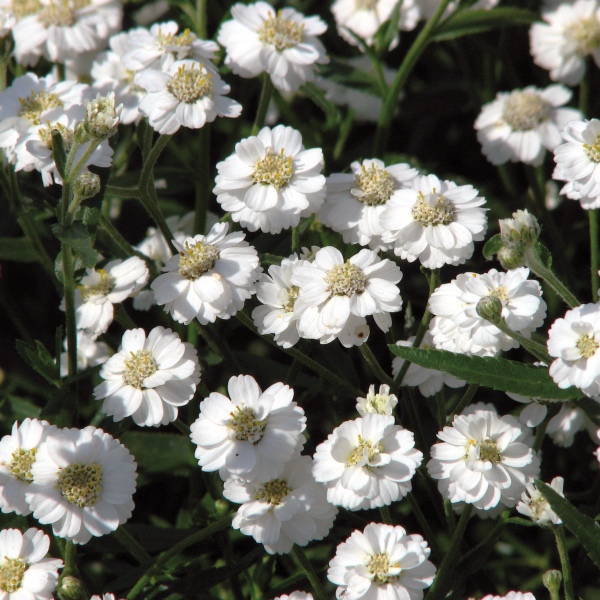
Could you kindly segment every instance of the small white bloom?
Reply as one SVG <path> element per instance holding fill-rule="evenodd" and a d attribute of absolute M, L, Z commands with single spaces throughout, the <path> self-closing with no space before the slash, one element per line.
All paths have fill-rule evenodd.
<path fill-rule="evenodd" d="M 534 596 L 531 592 L 509 591 L 505 596 L 493 595 L 490 594 L 483 597 L 481 600 L 536 600 Z"/>
<path fill-rule="evenodd" d="M 136 249 L 158 263 L 162 267 L 173 255 L 167 241 L 160 230 L 155 227 L 149 227 L 146 232 L 146 237 L 136 247 Z M 174 238 L 178 243 L 183 244 L 185 239 L 192 236 L 195 216 L 195 212 L 191 211 L 182 216 L 173 215 L 166 218 L 166 222 Z M 214 215 L 209 215 L 209 218 L 214 217 Z M 218 220 L 215 218 L 213 224 Z"/>
<path fill-rule="evenodd" d="M 321 173 L 323 166 L 323 154 L 320 148 L 305 150 L 300 132 L 290 127 L 279 125 L 272 129 L 265 127 L 256 135 L 242 140 L 236 144 L 234 153 L 225 160 L 217 164 L 218 173 L 213 190 L 222 209 L 232 214 L 232 219 L 251 231 L 261 230 L 268 233 L 277 233 L 299 224 L 300 218 L 307 217 L 319 209 L 324 200 L 326 192 L 326 179 Z"/>
<path fill-rule="evenodd" d="M 375 391 L 375 385 L 371 384 L 366 397 L 361 397 L 357 398 L 357 403 L 356 408 L 361 417 L 374 413 L 387 416 L 391 415 L 398 402 L 396 395 L 390 393 L 390 387 L 385 384 L 381 384 L 377 393 Z"/>
<path fill-rule="evenodd" d="M 275 383 L 263 392 L 253 377 L 245 375 L 231 377 L 228 383 L 229 398 L 217 392 L 211 393 L 200 405 L 200 415 L 191 427 L 191 439 L 197 446 L 195 455 L 204 471 L 218 471 L 223 480 L 234 478 L 246 481 L 268 481 L 279 476 L 285 464 L 304 443 L 304 436 L 300 433 L 305 430 L 306 419 L 304 412 L 292 399 L 294 394 L 293 389 L 282 383 Z"/>
<path fill-rule="evenodd" d="M 105 96 L 98 92 L 95 99 L 85 103 L 85 117 L 82 123 L 83 128 L 92 139 L 104 140 L 116 133 L 120 120 L 122 105 L 115 106 L 115 92 L 110 92 Z"/>
<path fill-rule="evenodd" d="M 430 551 L 426 541 L 418 534 L 407 535 L 403 527 L 384 524 L 369 523 L 362 532 L 357 530 L 352 533 L 348 539 L 337 547 L 335 557 L 330 561 L 327 576 L 330 581 L 337 585 L 336 597 L 351 600 L 423 600 L 423 590 L 432 584 L 436 573 L 436 568 L 428 559 Z"/>
<path fill-rule="evenodd" d="M 233 479 L 226 481 L 223 494 L 230 501 L 242 504 L 232 522 L 232 528 L 240 530 L 243 534 L 252 536 L 258 543 L 262 543 L 269 554 L 285 554 L 290 552 L 294 544 L 305 547 L 310 541 L 322 539 L 329 533 L 338 510 L 327 502 L 325 487 L 316 483 L 311 473 L 311 457 L 301 456 L 287 462 L 280 475 L 265 482 L 257 480 L 250 482 L 244 482 Z"/>
<path fill-rule="evenodd" d="M 114 594 L 110 593 L 106 593 L 101 596 L 97 595 L 93 595 L 90 599 L 91 600 L 116 600 L 116 598 Z M 124 600 L 126 599 L 121 599 Z"/>
<path fill-rule="evenodd" d="M 375 251 L 389 250 L 394 243 L 384 243 L 382 237 L 384 230 L 380 222 L 380 217 L 386 207 L 388 202 L 396 190 L 410 187 L 418 172 L 405 163 L 396 164 L 386 167 L 384 163 L 377 159 L 367 159 L 360 162 L 356 161 L 351 164 L 352 174 L 338 173 L 330 175 L 327 180 L 327 198 L 319 213 L 319 218 L 325 225 L 342 234 L 343 238 L 346 243 L 368 246 Z"/>
<path fill-rule="evenodd" d="M 276 88 L 285 92 L 295 92 L 305 81 L 313 81 L 315 65 L 329 63 L 322 43 L 316 38 L 326 31 L 328 25 L 317 16 L 307 17 L 292 8 L 284 8 L 276 12 L 274 8 L 263 1 L 248 5 L 237 3 L 232 6 L 231 11 L 233 19 L 223 23 L 218 33 L 218 41 L 226 50 L 225 64 L 236 74 L 248 78 L 256 77 L 263 72 L 267 72 Z"/>
<path fill-rule="evenodd" d="M 77 367 L 78 371 L 82 371 L 86 369 L 106 362 L 112 353 L 109 347 L 106 343 L 97 341 L 82 330 L 77 330 Z M 65 350 L 60 357 L 60 373 L 61 377 L 67 377 L 68 373 L 68 340 L 65 338 L 63 345 Z"/>
<path fill-rule="evenodd" d="M 24 533 L 16 529 L 5 529 L 0 532 L 0 599 L 5 600 L 52 600 L 58 581 L 58 569 L 63 567 L 62 559 L 44 558 L 50 549 L 50 538 L 41 530 L 34 528 L 30 528 Z"/>
<path fill-rule="evenodd" d="M 600 443 L 600 429 L 581 408 L 568 406 L 563 404 L 558 414 L 553 417 L 548 423 L 546 431 L 556 445 L 567 448 L 573 445 L 575 434 L 579 431 L 585 429 L 594 443 Z"/>
<path fill-rule="evenodd" d="M 411 480 L 422 461 L 424 455 L 414 448 L 414 438 L 413 433 L 395 424 L 394 417 L 378 414 L 368 414 L 363 417 L 343 423 L 330 434 L 327 440 L 319 445 L 314 456 L 313 474 L 316 480 L 327 485 L 327 499 L 333 504 L 352 510 L 375 508 L 388 505 L 405 496 L 412 489 Z"/>
<path fill-rule="evenodd" d="M 533 483 L 526 483 L 526 491 L 521 495 L 521 500 L 516 507 L 517 512 L 526 516 L 533 520 L 537 525 L 548 525 L 552 524 L 557 525 L 563 523 L 558 516 L 551 508 L 549 503 L 537 489 Z M 555 477 L 549 485 L 555 492 L 564 497 L 563 489 L 564 481 L 563 477 Z"/>
<path fill-rule="evenodd" d="M 275 598 L 272 600 L 313 600 L 313 597 L 311 593 L 304 592 L 300 591 L 295 591 L 288 595 L 286 594 Z"/>
<path fill-rule="evenodd" d="M 180 245 L 176 240 L 172 240 L 179 253 L 171 258 L 163 269 L 164 273 L 155 279 L 151 285 L 157 305 L 165 305 L 165 309 L 178 322 L 189 324 L 195 317 L 203 326 L 219 318 L 228 319 L 241 309 L 246 301 L 255 291 L 255 284 L 261 272 L 257 251 L 245 241 L 245 234 L 238 232 L 227 235 L 228 223 L 216 223 L 206 236 L 200 234 L 186 239 Z"/>
<path fill-rule="evenodd" d="M 522 425 L 511 415 L 499 417 L 494 411 L 478 410 L 471 414 L 456 415 L 451 426 L 447 426 L 436 435 L 442 441 L 433 446 L 427 468 L 431 477 L 437 479 L 440 492 L 453 503 L 464 501 L 486 511 L 500 504 L 511 507 L 516 504 L 528 481 L 538 475 L 540 460 L 532 449 L 533 437 L 530 429 Z"/>
<path fill-rule="evenodd" d="M 40 445 L 32 469 L 33 481 L 30 485 L 26 497 L 35 518 L 42 524 L 51 524 L 54 534 L 72 541 L 77 544 L 85 544 L 94 536 L 102 536 L 115 530 L 131 516 L 134 505 L 132 497 L 136 487 L 136 464 L 131 454 L 119 441 L 103 431 L 92 426 L 81 429 L 64 429 L 49 433 L 45 441 Z"/>
<path fill-rule="evenodd" d="M 459 186 L 450 181 L 441 181 L 433 175 L 415 177 L 411 189 L 400 189 L 395 191 L 387 203 L 387 208 L 380 214 L 380 224 L 383 229 L 382 241 L 393 244 L 395 254 L 412 263 L 418 258 L 425 267 L 432 269 L 439 268 L 445 264 L 459 265 L 465 262 L 472 255 L 474 248 L 473 241 L 483 241 L 487 226 L 486 209 L 480 207 L 485 204 L 485 199 L 478 196 L 478 191 L 469 185 Z"/>
<path fill-rule="evenodd" d="M 193 129 L 202 128 L 206 123 L 213 122 L 217 116 L 233 118 L 240 116 L 242 108 L 240 104 L 225 96 L 231 90 L 216 73 L 209 71 L 203 63 L 188 59 L 173 62 L 166 71 L 149 68 L 139 72 L 133 81 L 147 92 L 139 102 L 139 112 L 148 117 L 150 125 L 159 133 L 172 135 L 182 126 Z"/>
<path fill-rule="evenodd" d="M 103 365 L 99 375 L 106 380 L 94 388 L 94 395 L 97 400 L 104 399 L 102 410 L 117 422 L 130 415 L 139 426 L 151 426 L 166 425 L 177 418 L 179 408 L 186 405 L 192 398 L 200 379 L 200 370 L 196 351 L 192 345 L 181 341 L 178 335 L 170 330 L 162 327 L 156 327 L 149 332 L 147 339 L 143 329 L 128 330 L 124 333 L 119 351 Z"/>
<path fill-rule="evenodd" d="M 484 105 L 475 123 L 475 129 L 484 154 L 491 163 L 497 165 L 510 161 L 515 162 L 520 161 L 526 164 L 538 165 L 542 163 L 546 150 L 554 150 L 561 142 L 560 130 L 566 126 L 569 121 L 582 118 L 581 111 L 569 108 L 561 108 L 571 99 L 572 91 L 561 85 L 553 85 L 543 89 L 532 86 L 510 92 L 500 92 L 492 102 Z"/>

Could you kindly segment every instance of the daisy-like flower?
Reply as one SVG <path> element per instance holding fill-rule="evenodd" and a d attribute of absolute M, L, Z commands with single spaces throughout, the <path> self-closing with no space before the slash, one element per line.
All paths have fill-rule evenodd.
<path fill-rule="evenodd" d="M 569 2 L 562 2 L 555 6 L 542 10 L 542 17 L 545 23 L 534 23 L 530 30 L 530 39 L 531 53 L 536 64 L 549 71 L 550 78 L 570 86 L 577 85 L 584 76 L 587 56 L 591 56 L 596 64 L 600 67 L 600 3 L 596 0 L 577 0 Z"/>
<path fill-rule="evenodd" d="M 97 341 L 82 330 L 77 330 L 77 367 L 78 371 L 82 371 L 86 369 L 106 362 L 112 353 L 109 347 L 106 343 Z M 68 340 L 65 338 L 63 345 L 65 350 L 60 357 L 60 374 L 62 378 L 68 376 Z"/>
<path fill-rule="evenodd" d="M 168 424 L 177 418 L 179 408 L 186 405 L 192 398 L 200 379 L 200 370 L 196 351 L 192 345 L 181 341 L 178 335 L 170 330 L 159 326 L 151 330 L 147 338 L 144 329 L 129 330 L 124 333 L 119 351 L 103 365 L 99 375 L 106 380 L 94 388 L 94 395 L 97 400 L 104 399 L 102 410 L 116 421 L 120 421 L 127 416 L 131 416 L 136 424 L 142 426 L 155 426 Z"/>
<path fill-rule="evenodd" d="M 311 458 L 306 456 L 300 456 L 287 462 L 279 476 L 264 482 L 257 480 L 246 482 L 231 479 L 225 482 L 223 494 L 228 500 L 242 505 L 233 520 L 232 527 L 240 530 L 243 534 L 252 536 L 258 543 L 262 543 L 269 554 L 285 554 L 290 552 L 294 544 L 305 547 L 311 540 L 321 540 L 329 533 L 338 511 L 327 501 L 325 487 L 315 482 L 311 472 Z"/>
<path fill-rule="evenodd" d="M 380 224 L 384 231 L 382 237 L 384 242 L 392 244 L 396 255 L 411 262 L 418 258 L 425 267 L 432 269 L 438 268 L 446 264 L 458 265 L 464 263 L 472 254 L 474 249 L 473 242 L 483 240 L 487 226 L 486 209 L 481 208 L 485 203 L 485 199 L 478 196 L 478 191 L 470 185 L 459 186 L 449 181 L 441 181 L 434 175 L 416 177 L 412 182 L 412 189 L 400 189 L 395 191 L 380 216 Z"/>
<path fill-rule="evenodd" d="M 600 304 L 585 304 L 568 311 L 563 318 L 557 319 L 549 330 L 548 347 L 548 353 L 555 359 L 550 366 L 549 372 L 556 384 L 561 388 L 567 388 L 572 385 L 577 387 L 590 396 L 600 396 Z"/>
<path fill-rule="evenodd" d="M 414 448 L 414 434 L 395 424 L 393 415 L 368 414 L 361 418 L 344 422 L 331 433 L 327 440 L 318 446 L 314 457 L 313 474 L 316 480 L 327 485 L 327 499 L 333 504 L 352 510 L 375 508 L 388 505 L 405 496 L 412 489 L 411 480 L 422 461 L 424 455 Z"/>
<path fill-rule="evenodd" d="M 576 433 L 581 430 L 586 430 L 589 436 L 595 444 L 600 444 L 600 430 L 597 425 L 593 422 L 583 409 L 576 406 L 562 405 L 558 414 L 549 421 L 546 429 L 546 433 L 556 445 L 567 448 L 573 445 L 574 440 Z"/>
<path fill-rule="evenodd" d="M 516 506 L 517 512 L 528 517 L 538 525 L 547 526 L 551 524 L 557 525 L 563 523 L 558 516 L 551 508 L 549 503 L 537 489 L 533 483 L 526 483 L 526 491 L 521 495 L 521 500 Z M 564 497 L 563 489 L 564 481 L 563 477 L 555 477 L 549 485 L 555 492 Z"/>
<path fill-rule="evenodd" d="M 305 440 L 301 433 L 305 428 L 306 420 L 303 410 L 292 400 L 294 392 L 292 388 L 282 383 L 275 383 L 263 392 L 253 377 L 245 375 L 231 377 L 228 383 L 229 398 L 217 392 L 211 393 L 200 405 L 200 416 L 191 426 L 191 439 L 197 446 L 195 455 L 204 471 L 218 470 L 222 479 L 236 478 L 245 481 L 268 481 L 280 475 L 286 462 L 290 460 L 295 452 L 300 450 Z"/>
<path fill-rule="evenodd" d="M 475 123 L 475 129 L 484 154 L 491 163 L 497 165 L 509 161 L 537 165 L 542 163 L 546 150 L 554 150 L 561 142 L 560 130 L 566 126 L 569 121 L 582 119 L 581 111 L 569 108 L 560 108 L 570 101 L 572 94 L 571 90 L 561 85 L 553 85 L 543 89 L 532 86 L 510 92 L 500 92 L 492 102 L 484 105 Z"/>
<path fill-rule="evenodd" d="M 0 532 L 0 599 L 5 600 L 51 600 L 58 581 L 58 570 L 63 567 L 62 559 L 44 558 L 50 549 L 50 538 L 41 530 L 34 528 L 30 528 L 24 533 L 16 529 L 5 529 Z"/>
<path fill-rule="evenodd" d="M 33 479 L 31 468 L 36 459 L 36 454 L 39 446 L 45 439 L 49 431 L 57 429 L 47 422 L 34 419 L 26 418 L 20 425 L 17 421 L 13 425 L 11 435 L 4 436 L 0 442 L 0 508 L 3 513 L 14 512 L 21 515 L 27 515 L 31 513 L 29 506 L 25 499 L 25 493 Z"/>
<path fill-rule="evenodd" d="M 282 230 L 298 225 L 300 218 L 307 217 L 319 209 L 324 200 L 326 192 L 326 179 L 321 173 L 323 166 L 323 154 L 320 148 L 305 150 L 300 132 L 290 127 L 279 125 L 272 129 L 265 127 L 256 135 L 242 140 L 236 144 L 234 153 L 225 160 L 217 164 L 218 173 L 213 190 L 221 207 L 232 214 L 232 219 L 251 231 L 261 230 L 268 233 L 278 233 Z"/>
<path fill-rule="evenodd" d="M 423 590 L 432 584 L 435 576 L 436 568 L 428 559 L 430 551 L 426 541 L 418 534 L 407 535 L 403 527 L 384 524 L 371 523 L 362 531 L 355 530 L 348 539 L 337 547 L 335 557 L 330 561 L 327 576 L 330 581 L 339 586 L 335 597 L 347 600 L 384 600 L 388 599 L 423 600 Z"/>
<path fill-rule="evenodd" d="M 103 269 L 87 269 L 86 274 L 81 280 L 75 291 L 75 302 L 77 327 L 93 338 L 107 331 L 113 319 L 114 313 L 113 305 L 122 302 L 127 298 L 134 295 L 142 289 L 148 280 L 149 272 L 145 262 L 134 256 L 124 261 L 120 259 L 108 262 Z M 64 300 L 60 307 L 64 310 Z"/>
<path fill-rule="evenodd" d="M 527 337 L 542 324 L 546 314 L 546 304 L 541 297 L 542 292 L 538 281 L 528 280 L 529 270 L 523 267 L 506 272 L 499 272 L 493 268 L 487 274 L 463 273 L 450 283 L 441 285 L 431 296 L 429 306 L 434 316 L 430 328 L 436 348 L 464 354 L 474 354 L 482 356 L 494 356 L 501 351 L 506 351 L 519 345 L 515 341 L 477 313 L 477 305 L 482 299 L 490 297 L 496 298 L 502 303 L 501 316 L 510 328 Z"/>
<path fill-rule="evenodd" d="M 292 8 L 284 8 L 276 12 L 272 6 L 262 1 L 250 5 L 234 4 L 231 9 L 233 20 L 226 21 L 220 28 L 217 39 L 226 50 L 225 64 L 236 74 L 251 79 L 266 71 L 276 88 L 288 93 L 295 92 L 305 81 L 313 81 L 315 65 L 329 63 L 322 43 L 316 38 L 327 30 L 327 24 L 317 16 L 306 17 Z"/>
<path fill-rule="evenodd" d="M 314 310 L 305 310 L 300 316 L 298 327 L 302 336 L 311 339 L 321 339 L 325 336 L 334 337 L 340 334 L 351 318 L 363 318 L 373 314 L 376 323 L 385 332 L 391 324 L 390 312 L 397 312 L 401 309 L 402 301 L 397 284 L 403 277 L 399 267 L 388 259 L 380 259 L 374 251 L 364 249 L 345 262 L 339 250 L 333 247 L 325 247 L 316 252 L 313 262 L 296 266 L 291 278 L 292 284 L 298 286 L 298 295 L 305 305 Z"/>
<path fill-rule="evenodd" d="M 240 116 L 242 108 L 240 104 L 226 96 L 230 89 L 215 72 L 209 71 L 204 63 L 186 59 L 172 62 L 166 71 L 150 68 L 141 71 L 135 76 L 134 83 L 146 91 L 139 104 L 139 112 L 148 118 L 150 124 L 158 133 L 172 135 L 182 126 L 194 129 L 202 128 L 206 123 L 215 121 L 216 116 L 234 118 Z"/>
<path fill-rule="evenodd" d="M 509 507 L 515 506 L 527 483 L 538 474 L 540 461 L 532 448 L 533 436 L 530 429 L 522 425 L 513 417 L 509 415 L 499 417 L 494 411 L 478 410 L 471 414 L 455 416 L 452 425 L 446 427 L 436 435 L 442 441 L 431 448 L 431 459 L 427 465 L 430 476 L 438 481 L 439 491 L 453 503 L 464 501 L 482 510 L 488 510 L 502 504 Z"/>
<path fill-rule="evenodd" d="M 356 161 L 351 164 L 352 174 L 339 173 L 330 175 L 327 180 L 327 198 L 319 213 L 319 218 L 325 225 L 342 234 L 343 238 L 346 243 L 368 246 L 375 251 L 390 249 L 393 244 L 382 242 L 383 229 L 380 223 L 380 217 L 391 197 L 397 189 L 410 188 L 412 181 L 418 174 L 417 170 L 404 163 L 395 164 L 387 167 L 379 159 L 367 159 L 360 162 Z"/>
<path fill-rule="evenodd" d="M 441 390 L 444 385 L 453 388 L 459 388 L 464 386 L 466 382 L 455 377 L 448 373 L 422 367 L 411 362 L 401 384 L 414 387 L 418 387 L 422 395 L 426 397 L 431 397 Z M 419 348 L 426 349 L 435 347 L 431 332 L 427 330 Z M 399 357 L 394 357 L 392 364 L 392 375 L 396 377 L 404 364 L 405 360 Z M 406 340 L 400 340 L 395 343 L 399 346 L 412 347 L 414 346 L 415 335 Z"/>
<path fill-rule="evenodd" d="M 228 223 L 216 223 L 206 236 L 198 235 L 185 239 L 182 245 L 173 239 L 174 246 L 179 250 L 179 254 L 172 257 L 163 268 L 164 273 L 155 279 L 151 285 L 157 305 L 165 305 L 165 309 L 178 322 L 189 324 L 195 317 L 203 326 L 219 318 L 228 319 L 241 309 L 246 301 L 255 291 L 255 285 L 261 271 L 256 250 L 245 241 L 245 234 L 238 232 L 227 235 Z"/>
<path fill-rule="evenodd" d="M 64 429 L 49 433 L 46 439 L 39 447 L 31 471 L 33 479 L 25 496 L 35 517 L 41 524 L 51 524 L 54 534 L 72 541 L 77 544 L 85 544 L 94 536 L 98 537 L 116 530 L 118 526 L 130 518 L 134 505 L 132 497 L 136 487 L 136 463 L 126 447 L 107 433 L 92 426 L 81 429 Z"/>
<path fill-rule="evenodd" d="M 553 175 L 554 179 L 567 182 L 560 192 L 572 199 L 579 200 L 583 209 L 595 209 L 600 207 L 600 119 L 575 121 L 568 124 L 562 132 L 563 142 L 554 149 L 556 167 Z"/>
<path fill-rule="evenodd" d="M 390 393 L 390 387 L 385 384 L 381 384 L 377 393 L 375 391 L 375 385 L 371 384 L 366 397 L 361 397 L 357 398 L 357 403 L 356 408 L 361 417 L 364 417 L 368 414 L 392 415 L 394 409 L 398 402 L 396 395 Z"/>

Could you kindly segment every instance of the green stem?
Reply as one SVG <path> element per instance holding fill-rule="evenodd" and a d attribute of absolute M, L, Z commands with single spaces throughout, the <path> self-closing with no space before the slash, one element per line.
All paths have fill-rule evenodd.
<path fill-rule="evenodd" d="M 137 325 L 128 313 L 123 303 L 118 303 L 120 304 L 115 305 L 114 312 L 114 320 L 118 322 L 123 328 L 129 330 L 136 329 Z"/>
<path fill-rule="evenodd" d="M 291 252 L 299 254 L 301 249 L 300 242 L 300 235 L 299 228 L 297 225 L 296 227 L 292 227 L 291 232 Z"/>
<path fill-rule="evenodd" d="M 450 414 L 445 421 L 450 422 L 455 414 L 461 414 L 464 409 L 468 406 L 476 393 L 480 385 L 474 384 L 470 384 L 465 391 L 463 395 L 458 401 Z"/>
<path fill-rule="evenodd" d="M 379 508 L 380 515 L 382 519 L 383 523 L 391 525 L 393 525 L 393 521 L 390 513 L 389 506 L 386 505 Z"/>
<path fill-rule="evenodd" d="M 444 513 L 448 530 L 451 535 L 454 534 L 456 527 L 456 519 L 452 504 L 449 499 L 445 499 L 443 504 L 444 508 Z"/>
<path fill-rule="evenodd" d="M 74 293 L 75 287 L 73 273 L 73 261 L 72 248 L 66 244 L 62 243 L 62 258 L 63 276 L 65 307 L 67 342 L 68 364 L 68 373 L 69 377 L 74 377 L 77 373 L 77 335 Z"/>
<path fill-rule="evenodd" d="M 222 357 L 224 361 L 230 365 L 232 369 L 238 372 L 242 372 L 241 366 L 239 364 L 228 345 L 226 340 L 221 335 L 216 335 L 209 326 L 203 326 L 194 320 L 194 324 L 197 328 L 197 330 L 200 335 L 215 352 Z"/>
<path fill-rule="evenodd" d="M 145 587 L 150 584 L 150 580 L 159 573 L 162 567 L 170 560 L 189 547 L 196 544 L 218 532 L 229 528 L 233 517 L 233 513 L 231 513 L 181 541 L 159 555 L 152 564 L 136 583 L 127 596 L 127 600 L 133 600 L 138 597 Z"/>
<path fill-rule="evenodd" d="M 206 20 L 206 0 L 196 0 L 196 13 L 194 27 L 195 25 L 195 31 L 199 38 L 205 40 L 207 35 Z"/>
<path fill-rule="evenodd" d="M 429 445 L 427 444 L 422 424 L 422 420 L 419 417 L 419 409 L 416 394 L 414 388 L 405 388 L 402 394 L 403 400 L 407 400 L 406 405 L 408 409 L 410 424 L 415 436 L 415 445 L 424 452 L 425 456 L 428 457 L 429 449 Z"/>
<path fill-rule="evenodd" d="M 206 229 L 206 225 L 211 189 L 209 181 L 211 169 L 210 160 L 210 128 L 206 125 L 198 131 L 200 149 L 195 164 L 195 199 L 194 234 L 200 233 L 204 234 Z M 203 0 L 198 0 L 199 4 Z"/>
<path fill-rule="evenodd" d="M 190 427 L 180 419 L 178 418 L 172 423 L 184 436 L 189 437 L 190 435 Z"/>
<path fill-rule="evenodd" d="M 310 561 L 302 549 L 295 544 L 292 549 L 292 553 L 302 568 L 313 589 L 316 600 L 328 600 L 328 596 L 322 586 Z"/>
<path fill-rule="evenodd" d="M 534 443 L 533 450 L 536 454 L 540 451 L 546 431 L 549 421 L 552 416 L 549 411 L 543 421 L 537 426 L 536 430 Z"/>
<path fill-rule="evenodd" d="M 69 159 L 67 163 L 66 178 L 68 182 L 72 184 L 84 167 L 92 155 L 96 150 L 101 141 L 97 139 L 89 139 L 88 146 L 81 157 L 73 167 L 69 171 L 68 168 L 71 164 L 71 154 L 75 155 L 75 153 L 73 148 L 69 154 Z"/>
<path fill-rule="evenodd" d="M 268 109 L 274 90 L 274 86 L 268 73 L 264 72 L 262 77 L 263 81 L 263 86 L 255 119 L 252 130 L 252 135 L 256 136 L 262 127 L 263 127 Z"/>
<path fill-rule="evenodd" d="M 387 375 L 366 343 L 359 346 L 359 349 L 363 358 L 367 364 L 372 373 L 381 383 L 386 384 L 390 387 L 394 385 L 394 380 Z"/>
<path fill-rule="evenodd" d="M 143 546 L 130 534 L 125 525 L 120 525 L 114 532 L 114 536 L 119 542 L 141 566 L 152 561 L 152 557 L 147 552 Z"/>
<path fill-rule="evenodd" d="M 391 129 L 391 124 L 400 93 L 417 61 L 429 43 L 431 35 L 451 0 L 442 0 L 431 19 L 426 23 L 406 55 L 397 72 L 383 103 L 377 126 L 373 151 L 373 156 L 384 156 Z"/>
<path fill-rule="evenodd" d="M 127 198 L 139 198 L 140 194 L 138 188 L 129 188 L 120 186 L 108 185 L 107 184 L 105 192 L 106 195 L 112 195 Z"/>
<path fill-rule="evenodd" d="M 555 536 L 558 553 L 560 558 L 563 577 L 563 587 L 565 596 L 565 600 L 575 600 L 575 597 L 571 573 L 571 569 L 566 544 L 566 540 L 564 532 L 564 528 L 561 524 L 552 528 Z"/>
<path fill-rule="evenodd" d="M 139 189 L 142 194 L 146 193 L 148 185 L 151 183 L 151 178 L 154 166 L 163 150 L 168 144 L 172 137 L 171 135 L 161 134 L 154 145 L 150 150 L 145 158 L 144 163 L 140 177 Z"/>
<path fill-rule="evenodd" d="M 407 499 L 411 507 L 412 513 L 416 518 L 423 531 L 424 536 L 428 541 L 435 556 L 442 556 L 442 553 L 437 542 L 437 538 L 430 524 L 431 517 L 424 514 L 421 508 L 420 502 L 411 491 L 407 496 Z"/>
<path fill-rule="evenodd" d="M 503 318 L 497 319 L 485 319 L 492 323 L 501 331 L 516 341 L 531 354 L 540 361 L 544 362 L 547 365 L 551 364 L 552 360 L 548 354 L 545 346 L 525 337 L 519 333 L 511 329 Z"/>
<path fill-rule="evenodd" d="M 598 237 L 599 233 L 598 226 L 598 217 L 597 210 L 592 209 L 588 211 L 589 222 L 590 240 L 591 270 L 591 275 L 592 297 L 594 302 L 598 302 L 598 290 L 600 286 L 598 268 L 599 270 L 599 242 Z"/>
<path fill-rule="evenodd" d="M 70 575 L 77 572 L 75 561 L 76 561 L 76 549 L 75 545 L 71 540 L 67 540 L 64 547 L 64 551 L 63 556 L 65 565 L 61 576 Z"/>
<path fill-rule="evenodd" d="M 445 390 L 443 386 L 442 389 L 438 392 L 435 395 L 436 415 L 438 423 L 438 427 L 440 430 L 445 426 L 446 422 Z"/>

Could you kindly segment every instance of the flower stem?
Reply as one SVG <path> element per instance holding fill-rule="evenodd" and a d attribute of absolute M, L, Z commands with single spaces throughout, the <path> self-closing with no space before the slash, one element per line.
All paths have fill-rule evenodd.
<path fill-rule="evenodd" d="M 180 419 L 178 418 L 172 423 L 184 436 L 189 437 L 190 435 L 190 427 Z"/>
<path fill-rule="evenodd" d="M 591 270 L 591 275 L 592 297 L 594 302 L 598 302 L 599 274 L 598 272 L 599 264 L 598 215 L 596 210 L 593 209 L 588 211 L 589 222 L 590 240 Z"/>
<path fill-rule="evenodd" d="M 386 505 L 379 508 L 379 510 L 383 523 L 391 525 L 393 525 L 393 521 L 390 513 L 389 506 Z"/>
<path fill-rule="evenodd" d="M 450 422 L 455 414 L 461 414 L 464 409 L 468 406 L 473 398 L 479 387 L 479 384 L 470 384 L 461 398 L 459 399 L 451 413 L 447 418 L 446 422 Z"/>
<path fill-rule="evenodd" d="M 562 569 L 563 581 L 565 600 L 575 600 L 575 597 L 568 553 L 566 546 L 566 540 L 564 532 L 564 528 L 561 524 L 553 528 Z"/>
<path fill-rule="evenodd" d="M 195 31 L 199 38 L 205 39 L 207 35 L 206 22 L 206 0 L 196 0 L 196 11 L 194 27 L 195 27 Z"/>
<path fill-rule="evenodd" d="M 389 386 L 393 386 L 394 382 L 392 378 L 387 375 L 366 343 L 359 346 L 359 349 L 363 358 L 373 374 L 380 382 Z"/>
<path fill-rule="evenodd" d="M 140 565 L 146 564 L 152 561 L 152 557 L 147 552 L 143 546 L 132 536 L 124 525 L 120 525 L 114 532 L 114 536 L 119 542 Z"/>
<path fill-rule="evenodd" d="M 66 322 L 68 365 L 68 377 L 74 377 L 77 372 L 77 335 L 74 293 L 75 286 L 73 274 L 73 259 L 72 248 L 63 242 L 62 247 L 62 264 Z"/>
<path fill-rule="evenodd" d="M 260 129 L 263 127 L 268 109 L 274 90 L 274 86 L 268 73 L 264 72 L 262 77 L 263 81 L 263 86 L 255 119 L 252 130 L 252 135 L 257 135 Z"/>
<path fill-rule="evenodd" d="M 328 596 L 323 588 L 311 563 L 302 549 L 298 545 L 293 545 L 292 553 L 303 569 L 313 589 L 316 600 L 327 600 Z"/>
<path fill-rule="evenodd" d="M 210 163 L 210 128 L 206 125 L 198 131 L 200 149 L 197 158 L 195 171 L 196 175 L 195 184 L 195 199 L 194 234 L 200 233 L 204 235 L 206 228 L 206 223 L 209 204 L 211 186 L 209 182 L 209 178 L 211 170 Z M 198 0 L 199 4 L 202 1 Z"/>

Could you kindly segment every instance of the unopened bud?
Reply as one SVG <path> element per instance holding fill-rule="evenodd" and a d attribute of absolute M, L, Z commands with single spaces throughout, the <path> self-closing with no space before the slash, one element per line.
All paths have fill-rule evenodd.
<path fill-rule="evenodd" d="M 497 258 L 504 269 L 509 270 L 524 266 L 526 262 L 523 250 L 518 247 L 504 246 L 497 252 Z"/>
<path fill-rule="evenodd" d="M 500 232 L 501 239 L 504 245 L 511 247 L 520 246 L 524 249 L 533 246 L 539 237 L 540 229 L 537 219 L 526 210 L 517 210 L 510 219 L 503 219 L 499 220 Z"/>
<path fill-rule="evenodd" d="M 548 590 L 553 597 L 557 596 L 559 592 L 563 579 L 561 571 L 557 570 L 548 570 L 543 574 L 542 579 L 543 584 Z"/>
<path fill-rule="evenodd" d="M 62 600 L 90 600 L 83 584 L 80 580 L 72 576 L 64 576 L 61 580 L 57 590 L 58 597 Z"/>
<path fill-rule="evenodd" d="M 74 183 L 74 190 L 77 197 L 82 200 L 95 196 L 100 191 L 101 185 L 100 177 L 96 174 L 89 171 L 82 171 L 77 177 Z"/>
<path fill-rule="evenodd" d="M 115 108 L 115 99 L 114 92 L 110 92 L 107 96 L 97 95 L 96 99 L 89 101 L 86 105 L 86 114 L 83 123 L 83 127 L 90 138 L 102 140 L 110 137 L 116 132 L 120 119 L 120 115 L 122 108 L 122 104 Z"/>
<path fill-rule="evenodd" d="M 502 304 L 500 300 L 494 296 L 486 296 L 488 297 L 481 298 L 477 304 L 476 309 L 478 315 L 494 324 L 498 323 L 501 319 L 502 308 Z"/>

